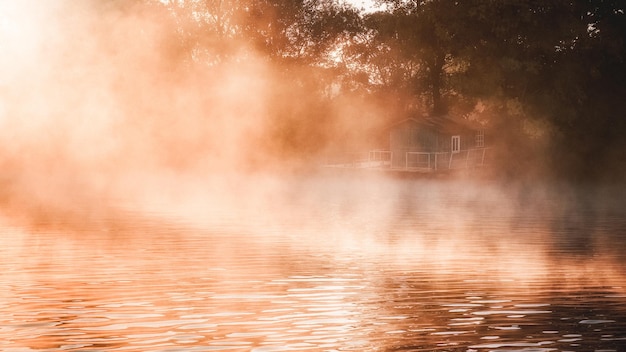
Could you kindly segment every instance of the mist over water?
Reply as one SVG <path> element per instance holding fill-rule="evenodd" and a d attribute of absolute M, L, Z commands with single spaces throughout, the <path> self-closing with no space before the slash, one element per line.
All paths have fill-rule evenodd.
<path fill-rule="evenodd" d="M 273 78 L 272 66 L 255 56 L 254 51 L 235 43 L 241 53 L 210 64 L 177 57 L 181 50 L 167 25 L 166 8 L 137 4 L 125 6 L 93 2 L 26 2 L 2 4 L 0 36 L 5 44 L 1 67 L 0 127 L 5 200 L 38 203 L 47 207 L 71 208 L 73 198 L 93 197 L 93 206 L 107 199 L 156 187 L 169 188 L 193 178 L 204 180 L 208 177 L 228 180 L 230 174 L 259 168 L 273 169 L 281 152 L 271 144 L 273 122 L 270 117 L 276 111 L 269 97 L 282 82 Z"/>
<path fill-rule="evenodd" d="M 510 186 L 478 181 L 441 179 L 427 180 L 397 179 L 374 176 L 324 174 L 275 183 L 272 193 L 247 202 L 223 196 L 221 206 L 212 205 L 203 194 L 196 199 L 187 194 L 173 202 L 151 198 L 140 211 L 134 203 L 123 211 L 77 226 L 44 226 L 37 229 L 4 225 L 0 281 L 3 286 L 0 349 L 60 350 L 223 350 L 246 351 L 287 350 L 429 351 L 438 349 L 488 351 L 585 350 L 596 349 L 620 351 L 624 345 L 626 278 L 623 249 L 624 216 L 623 197 L 597 188 L 585 190 L 551 186 L 511 193 Z"/>
<path fill-rule="evenodd" d="M 385 109 L 374 106 L 337 105 L 301 130 L 290 130 L 281 116 L 305 112 L 316 105 L 304 88 L 244 43 L 229 43 L 230 55 L 215 62 L 189 59 L 166 26 L 172 17 L 161 7 L 106 3 L 34 0 L 0 3 L 0 39 L 4 46 L 0 67 L 0 351 L 103 350 L 135 351 L 210 350 L 270 351 L 275 350 L 507 350 L 532 351 L 601 349 L 619 351 L 626 345 L 626 281 L 623 252 L 626 224 L 624 189 L 611 186 L 576 186 L 545 182 L 506 182 L 470 178 L 397 178 L 375 173 L 344 173 L 317 169 L 316 150 L 350 137 L 343 134 L 354 116 L 360 116 L 355 135 L 377 125 L 372 117 Z M 327 123 L 323 115 L 332 113 L 335 123 Z M 194 52 L 195 59 L 212 52 Z M 221 53 L 222 47 L 206 47 Z"/>

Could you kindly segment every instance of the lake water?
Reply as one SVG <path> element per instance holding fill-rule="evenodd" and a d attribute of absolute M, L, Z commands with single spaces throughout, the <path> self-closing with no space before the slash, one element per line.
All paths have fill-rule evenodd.
<path fill-rule="evenodd" d="M 512 185 L 483 181 L 393 179 L 339 175 L 322 176 L 238 185 L 234 180 L 229 187 L 182 195 L 120 201 L 115 211 L 92 213 L 67 218 L 54 214 L 32 224 L 3 221 L 0 254 L 0 351 L 534 351 L 626 351 L 626 191 L 617 187 L 573 187 L 529 183 Z"/>

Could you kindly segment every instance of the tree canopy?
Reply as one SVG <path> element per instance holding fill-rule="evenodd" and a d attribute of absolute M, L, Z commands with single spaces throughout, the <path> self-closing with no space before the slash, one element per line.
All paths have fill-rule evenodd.
<path fill-rule="evenodd" d="M 479 120 L 492 128 L 493 135 L 516 140 L 519 144 L 509 144 L 507 152 L 513 161 L 523 147 L 538 143 L 540 135 L 550 148 L 543 150 L 553 171 L 590 177 L 599 175 L 599 170 L 620 166 L 625 171 L 626 93 L 626 48 L 626 7 L 618 0 L 556 1 L 522 0 L 478 0 L 456 1 L 432 0 L 380 0 L 385 10 L 365 13 L 345 3 L 332 0 L 136 0 L 137 6 L 158 8 L 168 20 L 162 22 L 173 41 L 168 41 L 175 59 L 212 67 L 228 60 L 244 61 L 252 55 L 267 62 L 275 75 L 282 78 L 273 95 L 279 101 L 274 132 L 268 139 L 296 153 L 324 148 L 330 138 L 319 138 L 324 130 L 344 124 L 346 111 L 352 120 L 368 119 L 354 109 L 337 108 L 336 102 L 359 105 L 365 101 L 381 105 L 378 126 L 408 114 L 444 114 Z M 127 7 L 129 2 L 111 1 L 116 8 Z"/>

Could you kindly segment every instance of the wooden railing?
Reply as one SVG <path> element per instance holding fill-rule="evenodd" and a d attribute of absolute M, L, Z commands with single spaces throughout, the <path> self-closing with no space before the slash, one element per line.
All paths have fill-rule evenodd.
<path fill-rule="evenodd" d="M 369 152 L 369 163 L 374 165 L 375 166 L 390 166 L 391 164 L 392 156 L 392 152 L 387 150 L 373 150 Z"/>
<path fill-rule="evenodd" d="M 484 166 L 485 162 L 485 157 L 487 148 L 472 148 L 453 153 L 447 152 L 405 152 L 405 163 L 404 168 L 408 169 L 427 170 L 457 169 L 479 167 Z"/>
<path fill-rule="evenodd" d="M 447 152 L 405 152 L 404 159 L 404 164 L 398 165 L 398 161 L 402 163 L 401 159 L 396 161 L 393 165 L 393 152 L 386 150 L 374 150 L 364 153 L 348 153 L 332 160 L 327 160 L 325 166 L 329 167 L 386 169 L 430 172 L 440 170 L 474 168 L 484 166 L 486 160 L 487 148 L 472 148 L 453 153 Z"/>

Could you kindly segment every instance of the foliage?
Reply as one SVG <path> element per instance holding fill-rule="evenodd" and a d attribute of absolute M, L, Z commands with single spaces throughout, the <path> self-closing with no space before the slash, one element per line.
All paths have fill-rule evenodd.
<path fill-rule="evenodd" d="M 160 9 L 168 15 L 164 24 L 171 27 L 168 35 L 178 39 L 170 41 L 172 60 L 214 65 L 227 60 L 244 60 L 248 57 L 265 60 L 281 82 L 275 94 L 278 100 L 290 91 L 308 95 L 303 106 L 297 106 L 292 98 L 282 99 L 271 144 L 281 145 L 280 150 L 311 151 L 324 145 L 323 130 L 332 125 L 333 104 L 339 101 L 384 102 L 388 113 L 380 118 L 390 122 L 402 114 L 450 114 L 480 119 L 499 129 L 497 134 L 519 142 L 508 146 L 510 159 L 515 157 L 516 149 L 536 142 L 536 134 L 524 137 L 522 122 L 534 120 L 536 126 L 546 126 L 543 135 L 553 143 L 548 151 L 553 169 L 565 174 L 596 176 L 593 171 L 613 166 L 619 160 L 625 160 L 626 97 L 626 17 L 624 5 L 619 0 L 555 1 L 527 0 L 379 0 L 387 6 L 385 11 L 365 13 L 331 0 L 179 0 L 173 1 L 137 0 L 131 3 Z M 105 3 L 125 9 L 129 2 L 111 0 Z M 488 106 L 478 112 L 477 106 Z"/>

